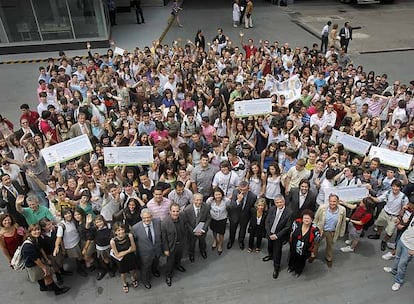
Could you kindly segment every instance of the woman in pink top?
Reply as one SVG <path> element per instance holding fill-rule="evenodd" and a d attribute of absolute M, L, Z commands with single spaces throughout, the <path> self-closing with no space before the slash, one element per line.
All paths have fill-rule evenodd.
<path fill-rule="evenodd" d="M 152 143 L 156 145 L 159 141 L 168 139 L 168 133 L 167 129 L 166 131 L 162 122 L 156 121 L 156 130 L 151 132 L 150 132 L 149 136 Z"/>
<path fill-rule="evenodd" d="M 208 144 L 212 144 L 216 136 L 216 130 L 209 122 L 209 118 L 207 117 L 203 117 L 202 120 L 202 133 Z"/>
<path fill-rule="evenodd" d="M 192 99 L 192 95 L 190 93 L 186 93 L 185 98 L 181 103 L 180 107 L 180 111 L 182 115 L 182 116 L 186 116 L 185 115 L 189 109 L 193 109 L 194 108 L 196 104 L 195 103 Z"/>

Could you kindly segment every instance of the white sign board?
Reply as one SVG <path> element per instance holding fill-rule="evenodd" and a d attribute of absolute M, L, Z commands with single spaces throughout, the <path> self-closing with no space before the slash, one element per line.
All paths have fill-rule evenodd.
<path fill-rule="evenodd" d="M 244 117 L 260 115 L 264 115 L 268 114 L 272 112 L 272 109 L 271 98 L 265 98 L 261 99 L 256 99 L 250 100 L 236 101 L 234 104 L 235 116 L 238 117 Z"/>
<path fill-rule="evenodd" d="M 334 194 L 338 195 L 339 199 L 345 202 L 352 203 L 361 201 L 364 198 L 368 197 L 369 193 L 368 189 L 364 186 L 366 185 L 363 185 L 359 186 L 349 186 L 335 187 L 327 188 L 324 190 L 325 196 L 325 203 L 329 203 L 329 196 L 330 194 Z"/>
<path fill-rule="evenodd" d="M 271 93 L 276 93 L 278 96 L 283 95 L 285 96 L 285 101 L 283 105 L 283 106 L 287 106 L 294 101 L 300 98 L 301 96 L 302 84 L 300 80 L 298 75 L 296 75 L 289 78 L 289 79 L 282 82 L 280 82 L 276 81 L 276 82 Z"/>
<path fill-rule="evenodd" d="M 342 144 L 346 150 L 353 152 L 359 155 L 367 155 L 368 152 L 371 146 L 371 143 L 362 139 L 356 137 L 337 130 L 333 129 L 333 131 L 329 141 L 330 144 L 334 144 L 338 142 Z"/>
<path fill-rule="evenodd" d="M 40 151 L 48 167 L 54 166 L 59 163 L 62 163 L 69 160 L 88 153 L 92 151 L 93 149 L 88 136 L 85 134 L 62 142 L 43 149 Z"/>
<path fill-rule="evenodd" d="M 119 47 L 115 47 L 114 52 L 115 55 L 119 55 L 123 56 L 125 51 L 125 50 Z"/>
<path fill-rule="evenodd" d="M 134 147 L 107 147 L 103 148 L 104 156 L 104 160 L 105 166 L 113 166 L 120 165 L 125 166 L 141 165 L 150 164 L 154 162 L 153 155 L 153 146 L 136 146 Z"/>
<path fill-rule="evenodd" d="M 384 148 L 373 146 L 372 145 L 369 155 L 370 159 L 375 158 L 379 158 L 382 165 L 386 165 L 398 168 L 400 168 L 408 170 L 410 167 L 412 161 L 413 155 L 397 151 L 395 151 Z"/>

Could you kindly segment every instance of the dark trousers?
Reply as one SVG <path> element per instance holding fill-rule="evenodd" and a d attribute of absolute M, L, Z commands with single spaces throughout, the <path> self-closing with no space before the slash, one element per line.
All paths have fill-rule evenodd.
<path fill-rule="evenodd" d="M 283 241 L 279 240 L 280 239 L 274 240 L 272 240 L 268 239 L 268 255 L 272 257 L 273 258 L 273 262 L 274 270 L 279 271 L 280 267 L 282 252 L 283 245 Z"/>
<path fill-rule="evenodd" d="M 151 277 L 152 273 L 153 272 L 157 271 L 159 268 L 159 257 L 148 256 L 145 256 L 141 257 L 141 265 L 142 269 L 141 273 L 143 282 L 150 282 Z"/>
<path fill-rule="evenodd" d="M 240 243 L 244 242 L 245 237 L 248 223 L 240 222 L 234 222 L 230 221 L 230 237 L 229 239 L 231 243 L 234 243 L 235 239 L 236 233 L 238 226 L 240 226 L 238 238 L 238 242 Z"/>
<path fill-rule="evenodd" d="M 137 23 L 142 23 L 146 22 L 144 20 L 143 12 L 141 7 L 137 8 L 136 9 L 136 15 Z M 141 17 L 141 22 L 140 20 Z"/>
<path fill-rule="evenodd" d="M 348 51 L 348 47 L 350 39 L 341 39 L 340 44 L 341 44 L 341 48 L 344 48 L 345 49 L 345 53 L 349 52 Z"/>
<path fill-rule="evenodd" d="M 239 22 L 241 25 L 244 24 L 244 17 L 246 6 L 242 6 L 243 8 L 243 9 L 240 13 L 240 22 Z"/>
<path fill-rule="evenodd" d="M 306 262 L 308 258 L 307 256 L 300 255 L 295 252 L 294 249 L 291 248 L 288 264 L 288 267 L 298 274 L 301 274 L 306 264 Z"/>
<path fill-rule="evenodd" d="M 320 48 L 321 52 L 325 53 L 327 52 L 328 44 L 328 36 L 322 36 L 321 41 L 321 46 Z"/>
<path fill-rule="evenodd" d="M 174 250 L 170 252 L 166 262 L 166 276 L 169 277 L 173 277 L 174 268 L 181 265 L 181 261 L 183 253 L 183 249 L 184 249 L 183 243 L 177 243 Z"/>
<path fill-rule="evenodd" d="M 188 252 L 190 255 L 194 255 L 195 251 L 195 246 L 198 239 L 200 252 L 206 252 L 207 245 L 206 242 L 206 233 L 202 234 L 204 235 L 198 236 L 193 235 L 195 234 L 190 234 L 189 237 Z"/>
<path fill-rule="evenodd" d="M 264 233 L 263 232 L 258 230 L 259 229 L 254 229 L 256 230 L 252 230 L 249 235 L 249 245 L 248 247 L 252 249 L 257 248 L 261 248 L 262 239 L 264 235 Z M 256 247 L 254 247 L 254 243 L 256 237 Z"/>

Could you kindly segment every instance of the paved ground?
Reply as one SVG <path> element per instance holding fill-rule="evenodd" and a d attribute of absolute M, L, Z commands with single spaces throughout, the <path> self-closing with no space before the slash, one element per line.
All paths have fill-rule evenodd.
<path fill-rule="evenodd" d="M 336 246 L 334 267 L 330 271 L 320 259 L 307 266 L 303 275 L 297 279 L 286 273 L 287 248 L 284 249 L 284 262 L 279 280 L 273 280 L 271 276 L 271 264 L 262 262 L 265 250 L 259 254 L 249 254 L 236 248 L 229 251 L 225 250 L 221 257 L 210 251 L 208 259 L 203 261 L 198 255 L 194 264 L 185 261 L 184 265 L 188 270 L 186 274 L 178 274 L 174 279 L 172 288 L 167 288 L 163 278 L 154 280 L 153 289 L 148 291 L 141 286 L 127 295 L 122 294 L 120 280 L 106 278 L 98 283 L 92 275 L 87 280 L 73 276 L 66 281 L 73 288 L 69 293 L 59 298 L 60 303 L 178 303 L 294 303 L 392 303 L 411 304 L 414 284 L 413 264 L 409 266 L 406 283 L 398 294 L 391 291 L 392 277 L 382 271 L 382 267 L 392 263 L 381 260 L 378 241 L 364 239 L 355 254 L 344 254 L 338 250 L 344 243 L 339 240 Z M 288 41 L 293 45 L 311 45 L 315 40 L 314 36 L 296 25 L 292 19 L 299 15 L 293 13 L 299 11 L 304 16 L 338 15 L 335 11 L 342 9 L 352 12 L 352 16 L 359 14 L 373 25 L 378 12 L 387 8 L 368 7 L 358 10 L 351 6 L 340 4 L 334 1 L 303 1 L 282 9 L 258 1 L 253 17 L 256 28 L 246 31 L 246 38 L 278 40 L 282 42 Z M 207 2 L 199 0 L 186 0 L 182 14 L 184 28 L 172 27 L 163 41 L 167 43 L 180 38 L 184 41 L 193 38 L 198 27 L 204 30 L 207 40 L 211 40 L 218 26 L 223 27 L 226 34 L 236 41 L 240 30 L 231 27 L 231 8 L 230 1 L 211 0 Z M 19 115 L 15 110 L 23 101 L 36 106 L 35 92 L 38 64 L 0 65 L 0 88 L 3 92 L 1 113 L 15 121 Z M 169 8 L 144 8 L 146 27 L 134 24 L 134 14 L 118 14 L 119 25 L 113 30 L 113 38 L 120 47 L 128 49 L 149 44 L 163 32 L 169 15 Z M 1 254 L 0 263 L 0 291 L 3 303 L 53 303 L 56 299 L 54 295 L 37 292 L 37 287 L 26 280 L 24 273 L 17 273 L 8 269 Z M 412 79 L 413 61 L 413 52 L 408 52 L 360 55 L 356 51 L 359 43 L 353 41 L 351 46 L 354 62 L 381 73 L 387 71 L 391 79 L 398 78 L 406 82 Z M 406 16 L 414 11 L 412 5 L 401 0 L 399 4 L 389 7 L 392 21 L 388 27 L 408 29 L 411 19 Z M 413 34 L 408 30 L 403 30 L 395 35 L 370 36 L 373 42 L 382 39 L 386 46 L 397 34 L 409 37 Z M 401 47 L 411 47 L 412 38 L 408 43 L 401 40 Z M 33 58 L 44 58 L 54 54 L 36 54 Z M 69 56 L 78 55 L 84 52 L 69 51 Z M 31 58 L 25 55 L 6 60 Z M 398 22 L 408 25 L 400 28 Z M 320 23 L 315 23 L 315 28 L 319 28 Z M 406 10 L 407 14 L 400 14 Z"/>

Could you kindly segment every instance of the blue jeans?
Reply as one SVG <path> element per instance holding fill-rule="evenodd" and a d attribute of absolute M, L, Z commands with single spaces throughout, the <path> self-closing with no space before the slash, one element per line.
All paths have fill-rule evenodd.
<path fill-rule="evenodd" d="M 397 244 L 397 248 L 395 260 L 392 269 L 392 273 L 394 273 L 395 274 L 394 279 L 395 282 L 401 284 L 403 283 L 408 264 L 411 260 L 414 257 L 408 253 L 409 249 L 403 244 L 401 240 L 399 240 Z"/>

